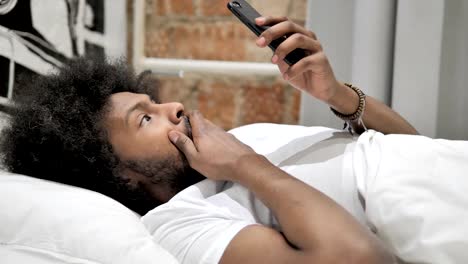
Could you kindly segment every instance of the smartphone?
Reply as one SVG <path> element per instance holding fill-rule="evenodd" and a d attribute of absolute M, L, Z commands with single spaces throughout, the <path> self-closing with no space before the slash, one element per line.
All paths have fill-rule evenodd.
<path fill-rule="evenodd" d="M 270 27 L 268 26 L 260 26 L 256 25 L 255 20 L 256 18 L 261 16 L 253 7 L 244 0 L 237 0 L 235 1 L 230 1 L 227 5 L 228 9 L 242 22 L 253 32 L 258 36 L 264 31 Z M 284 60 L 288 65 L 292 65 L 306 56 L 305 50 L 298 48 L 288 54 L 284 59 Z M 268 46 L 275 52 L 276 48 L 288 37 L 283 35 L 283 37 L 273 40 Z"/>

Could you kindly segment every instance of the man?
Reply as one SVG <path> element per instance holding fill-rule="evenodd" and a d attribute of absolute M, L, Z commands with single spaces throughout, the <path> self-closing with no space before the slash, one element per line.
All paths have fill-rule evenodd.
<path fill-rule="evenodd" d="M 466 242 L 441 238 L 442 243 L 425 243 L 426 234 L 413 238 L 411 233 L 397 225 L 388 225 L 379 209 L 394 213 L 405 212 L 385 196 L 378 195 L 381 190 L 391 193 L 403 186 L 413 186 L 403 181 L 411 168 L 419 168 L 417 164 L 397 164 L 402 161 L 419 162 L 418 157 L 407 154 L 402 158 L 391 151 L 404 147 L 403 154 L 414 146 L 449 152 L 437 166 L 450 166 L 450 176 L 459 177 L 467 167 L 460 160 L 468 158 L 466 142 L 437 141 L 415 136 L 386 137 L 373 131 L 364 133 L 358 141 L 342 132 L 333 129 L 264 125 L 241 128 L 232 132 L 253 146 L 256 140 L 266 140 L 254 150 L 206 120 L 197 112 L 186 114 L 182 105 L 177 103 L 160 104 L 144 76 L 137 79 L 121 64 L 113 65 L 80 59 L 63 68 L 60 73 L 40 79 L 30 85 L 29 94 L 20 101 L 10 127 L 2 139 L 2 148 L 8 168 L 15 172 L 88 188 L 109 195 L 142 215 L 156 206 L 142 220 L 158 242 L 184 263 L 393 263 L 393 253 L 407 261 L 425 262 L 441 260 L 460 260 L 459 255 Z M 257 19 L 258 25 L 272 25 L 256 42 L 261 47 L 266 47 L 271 40 L 286 35 L 291 35 L 278 48 L 272 59 L 286 79 L 294 86 L 327 103 L 343 118 L 356 112 L 350 123 L 357 132 L 363 125 L 387 133 L 417 133 L 408 123 L 392 110 L 370 97 L 365 97 L 365 109 L 361 94 L 338 82 L 314 34 L 282 17 Z M 281 59 L 296 47 L 305 49 L 309 55 L 289 68 Z M 441 185 L 434 191 L 443 192 L 448 200 L 464 193 L 449 184 Z M 387 178 L 379 170 L 392 174 L 395 166 L 403 173 Z M 383 245 L 367 227 L 366 222 L 388 244 Z M 434 187 L 432 178 L 428 178 L 424 191 Z M 424 182 L 420 172 L 414 171 L 416 182 Z M 424 162 L 431 161 L 434 153 L 424 153 Z M 430 196 L 421 196 L 423 202 L 432 201 Z M 428 253 L 422 260 L 417 258 L 420 252 Z M 436 253 L 429 254 L 434 245 L 439 246 Z M 252 138 L 252 132 L 260 133 L 258 138 Z M 435 216 L 422 211 L 421 216 Z M 389 157 L 398 163 L 385 162 Z M 462 208 L 455 201 L 451 206 Z M 459 216 L 463 218 L 466 212 L 460 211 Z M 389 214 L 389 220 L 399 219 Z M 199 182 L 204 176 L 210 179 Z M 447 241 L 454 242 L 445 247 Z M 430 234 L 437 234 L 432 228 Z"/>

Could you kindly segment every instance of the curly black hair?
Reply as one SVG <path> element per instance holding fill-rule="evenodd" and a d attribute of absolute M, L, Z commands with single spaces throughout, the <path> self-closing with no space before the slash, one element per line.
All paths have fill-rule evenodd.
<path fill-rule="evenodd" d="M 77 58 L 68 62 L 57 73 L 39 77 L 21 84 L 21 92 L 15 97 L 12 117 L 0 140 L 0 150 L 3 155 L 3 164 L 12 172 L 72 185 L 100 192 L 117 200 L 139 214 L 143 214 L 157 205 L 155 200 L 135 186 L 130 186 L 129 182 L 119 175 L 117 171 L 119 161 L 108 140 L 102 122 L 108 108 L 108 100 L 112 94 L 122 92 L 145 93 L 157 102 L 157 86 L 142 75 L 136 76 L 123 59 L 110 62 L 104 59 Z"/>

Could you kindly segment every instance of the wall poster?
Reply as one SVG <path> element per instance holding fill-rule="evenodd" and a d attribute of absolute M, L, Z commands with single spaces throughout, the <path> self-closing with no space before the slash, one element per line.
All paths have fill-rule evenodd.
<path fill-rule="evenodd" d="M 97 56 L 118 57 L 125 56 L 127 43 L 126 0 L 0 0 L 0 103 L 5 103 L 15 95 L 15 80 L 22 74 L 46 74 L 52 71 L 71 58 L 78 56 Z"/>

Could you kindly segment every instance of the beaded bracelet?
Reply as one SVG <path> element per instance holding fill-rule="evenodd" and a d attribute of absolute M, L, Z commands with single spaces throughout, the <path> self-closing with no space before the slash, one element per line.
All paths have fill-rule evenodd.
<path fill-rule="evenodd" d="M 346 86 L 350 88 L 355 92 L 356 92 L 359 98 L 359 103 L 358 107 L 354 113 L 346 115 L 341 113 L 330 107 L 331 110 L 336 116 L 345 121 L 344 127 L 343 129 L 349 128 L 348 129 L 348 130 L 352 135 L 353 133 L 353 127 L 351 126 L 351 122 L 357 122 L 358 125 L 362 125 L 365 131 L 367 131 L 367 129 L 363 122 L 362 118 L 365 108 L 366 104 L 366 100 L 365 99 L 366 95 L 358 88 L 349 83 L 345 83 Z"/>

